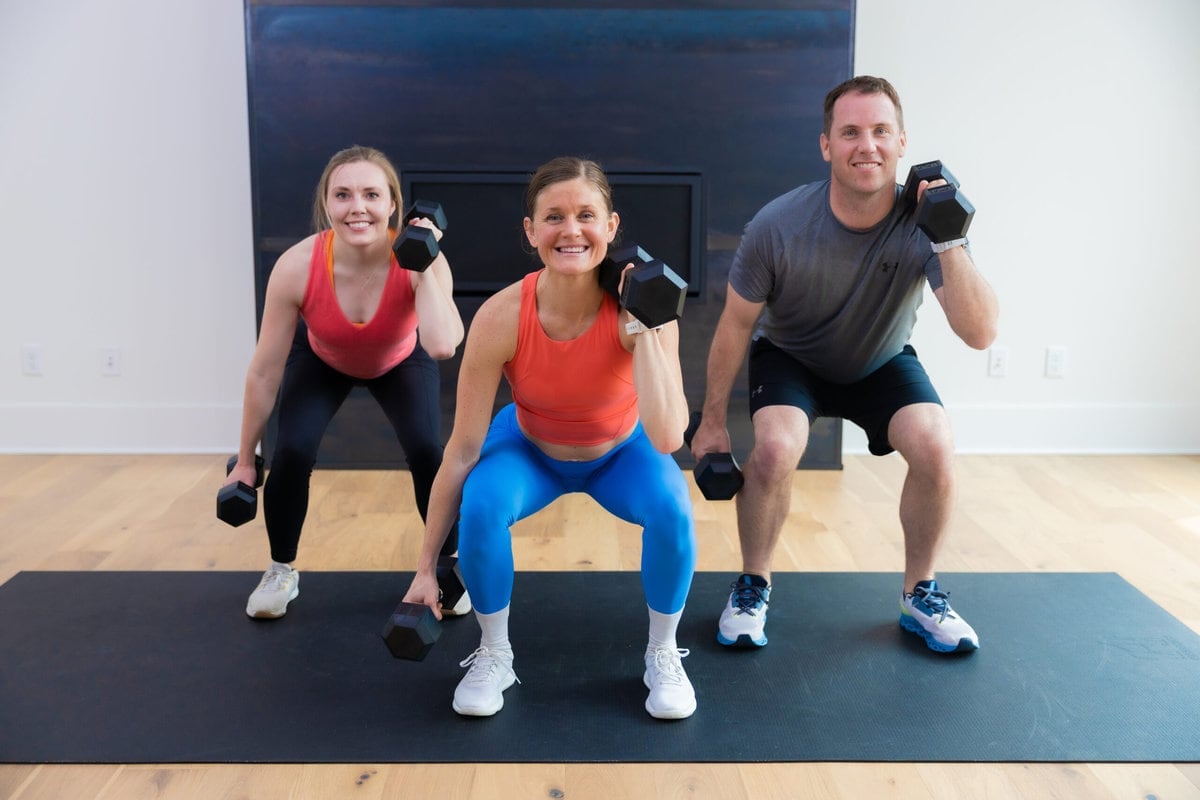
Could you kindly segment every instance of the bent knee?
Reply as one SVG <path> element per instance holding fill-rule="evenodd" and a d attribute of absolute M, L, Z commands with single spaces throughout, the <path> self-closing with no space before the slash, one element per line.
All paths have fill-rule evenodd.
<path fill-rule="evenodd" d="M 805 443 L 785 438 L 770 438 L 757 441 L 747 463 L 747 470 L 753 471 L 759 479 L 769 483 L 790 479 L 804 453 Z"/>

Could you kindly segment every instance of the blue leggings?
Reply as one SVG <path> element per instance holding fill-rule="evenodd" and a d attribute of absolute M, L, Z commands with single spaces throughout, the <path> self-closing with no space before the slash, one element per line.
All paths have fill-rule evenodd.
<path fill-rule="evenodd" d="M 583 462 L 558 461 L 547 456 L 519 430 L 513 404 L 507 405 L 493 419 L 478 462 L 464 484 L 459 527 L 459 566 L 477 612 L 496 613 L 509 605 L 513 589 L 514 565 L 510 525 L 540 510 L 564 493 L 585 492 L 618 518 L 643 526 L 641 572 L 646 603 L 652 610 L 669 615 L 683 610 L 695 568 L 696 546 L 691 501 L 684 475 L 672 457 L 654 450 L 639 422 L 632 436 L 601 458 Z"/>

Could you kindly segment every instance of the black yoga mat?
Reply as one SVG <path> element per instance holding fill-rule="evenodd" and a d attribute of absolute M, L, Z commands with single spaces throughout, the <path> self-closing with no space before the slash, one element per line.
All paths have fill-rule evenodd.
<path fill-rule="evenodd" d="M 22 572 L 0 587 L 0 761 L 21 763 L 340 762 L 1071 761 L 1102 762 L 1196 761 L 1200 752 L 1200 638 L 1114 573 L 965 573 L 940 576 L 956 607 L 980 632 L 982 650 L 968 655 L 937 655 L 897 626 L 899 575 L 880 573 L 776 573 L 765 649 L 732 651 L 715 643 L 715 623 L 732 574 L 697 574 L 678 639 L 700 704 L 693 718 L 670 722 L 654 720 L 643 710 L 642 659 L 648 623 L 637 573 L 518 573 L 510 623 L 518 677 L 497 717 L 462 719 L 450 709 L 450 696 L 463 671 L 457 664 L 479 643 L 474 617 L 449 620 L 433 652 L 423 662 L 395 661 L 380 639 L 380 630 L 409 582 L 410 574 L 303 572 L 299 596 L 283 620 L 255 622 L 244 615 L 245 600 L 260 575 L 228 572 Z"/>

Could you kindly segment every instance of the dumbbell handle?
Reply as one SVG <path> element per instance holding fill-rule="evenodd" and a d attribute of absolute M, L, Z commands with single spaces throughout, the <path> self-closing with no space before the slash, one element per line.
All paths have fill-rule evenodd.
<path fill-rule="evenodd" d="M 438 230 L 444 232 L 448 224 L 445 214 L 440 204 L 418 199 L 403 218 L 404 228 L 393 244 L 393 251 L 400 266 L 411 271 L 423 272 L 430 266 L 440 253 L 437 233 L 432 229 L 424 226 L 411 224 L 414 219 L 427 219 Z"/>
<path fill-rule="evenodd" d="M 262 455 L 256 454 L 254 458 L 255 472 L 255 482 L 253 488 L 257 488 L 262 486 L 264 482 L 264 475 L 265 463 Z M 238 455 L 234 455 L 229 458 L 227 462 L 226 475 L 228 476 L 237 465 L 239 461 Z"/>
<path fill-rule="evenodd" d="M 679 318 L 686 295 L 686 283 L 665 263 L 652 257 L 640 246 L 632 245 L 609 253 L 598 269 L 600 285 L 614 297 L 641 325 L 630 328 L 629 333 L 655 328 Z M 639 283 L 639 274 L 646 280 L 654 282 L 655 288 L 647 290 L 647 284 Z M 631 262 L 634 266 L 626 271 Z"/>

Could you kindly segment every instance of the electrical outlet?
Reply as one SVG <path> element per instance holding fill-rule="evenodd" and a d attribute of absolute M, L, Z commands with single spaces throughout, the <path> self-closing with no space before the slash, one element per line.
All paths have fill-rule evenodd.
<path fill-rule="evenodd" d="M 119 376 L 121 373 L 121 351 L 119 347 L 108 346 L 101 349 L 101 374 L 107 376 Z"/>
<path fill-rule="evenodd" d="M 1006 346 L 992 346 L 988 352 L 988 373 L 989 377 L 1005 377 L 1007 374 L 1009 358 L 1009 348 Z"/>
<path fill-rule="evenodd" d="M 37 344 L 23 344 L 21 348 L 22 374 L 26 376 L 41 376 L 43 367 L 42 362 L 42 354 L 41 345 Z"/>
<path fill-rule="evenodd" d="M 1067 357 L 1067 348 L 1064 346 L 1050 346 L 1046 348 L 1045 361 L 1045 378 L 1060 379 L 1065 377 Z"/>

